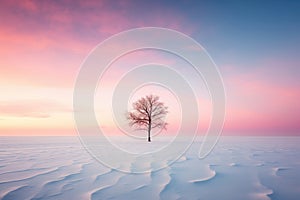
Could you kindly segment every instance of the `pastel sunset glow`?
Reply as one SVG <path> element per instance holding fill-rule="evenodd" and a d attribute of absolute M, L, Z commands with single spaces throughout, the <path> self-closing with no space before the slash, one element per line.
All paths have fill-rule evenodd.
<path fill-rule="evenodd" d="M 300 55 L 300 28 L 299 24 L 300 14 L 300 3 L 296 1 L 281 2 L 277 1 L 241 1 L 213 3 L 209 1 L 163 1 L 71 1 L 67 0 L 57 1 L 42 1 L 34 0 L 16 1 L 2 0 L 0 6 L 0 136 L 16 136 L 77 135 L 73 115 L 73 94 L 74 84 L 82 63 L 90 51 L 99 43 L 118 32 L 140 27 L 162 27 L 177 30 L 193 38 L 205 48 L 218 67 L 223 78 L 227 96 L 226 109 L 226 119 L 222 135 L 293 135 L 300 136 Z M 200 129 L 203 123 L 209 123 L 210 102 L 207 97 L 198 100 L 201 116 Z M 99 102 L 95 105 L 96 115 L 103 119 L 105 128 L 114 130 L 113 122 L 105 118 L 107 113 Z M 179 107 L 169 93 L 161 98 L 171 101 L 169 107 L 175 111 L 169 116 L 171 121 L 178 122 Z M 128 56 L 124 62 L 128 65 L 135 59 L 143 61 L 150 58 L 147 54 L 139 53 L 134 56 Z M 122 69 L 108 72 L 107 80 L 113 86 L 113 78 L 122 72 Z M 171 60 L 152 54 L 153 58 L 163 59 L 166 64 L 173 64 Z M 170 123 L 169 131 L 176 131 L 178 124 Z M 98 94 L 95 94 L 95 99 L 101 99 Z M 272 7 L 267 6 L 274 3 Z"/>

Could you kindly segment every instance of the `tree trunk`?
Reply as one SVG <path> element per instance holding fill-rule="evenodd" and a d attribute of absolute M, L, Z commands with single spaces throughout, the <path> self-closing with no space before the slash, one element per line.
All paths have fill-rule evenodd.
<path fill-rule="evenodd" d="M 148 142 L 151 142 L 150 131 L 150 129 L 148 129 Z"/>
<path fill-rule="evenodd" d="M 151 142 L 151 135 L 150 137 L 151 129 L 151 123 L 148 128 L 148 142 Z"/>
<path fill-rule="evenodd" d="M 151 129 L 151 118 L 149 117 L 150 118 L 149 122 L 148 131 L 148 142 L 151 142 L 151 135 L 150 137 Z"/>

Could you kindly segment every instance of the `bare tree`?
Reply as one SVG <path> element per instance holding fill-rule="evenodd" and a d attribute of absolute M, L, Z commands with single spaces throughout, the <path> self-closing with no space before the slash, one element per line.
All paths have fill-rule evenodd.
<path fill-rule="evenodd" d="M 149 95 L 147 96 L 142 98 L 133 103 L 133 109 L 130 113 L 129 111 L 128 114 L 127 118 L 129 121 L 129 125 L 136 128 L 140 129 L 147 130 L 148 134 L 148 142 L 151 142 L 151 130 L 155 128 L 161 128 L 166 129 L 167 124 L 164 120 L 165 117 L 167 113 L 168 113 L 167 108 L 163 103 L 159 101 L 159 97 L 154 95 Z"/>

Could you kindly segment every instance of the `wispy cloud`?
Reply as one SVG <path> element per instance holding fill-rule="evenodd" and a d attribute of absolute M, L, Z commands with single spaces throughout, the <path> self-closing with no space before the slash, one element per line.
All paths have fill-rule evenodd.
<path fill-rule="evenodd" d="M 17 101 L 0 101 L 0 115 L 3 117 L 16 117 L 37 118 L 48 118 L 52 116 L 50 115 L 54 113 L 65 112 L 72 112 L 71 108 L 68 107 L 57 102 L 46 100 L 21 100 Z"/>
<path fill-rule="evenodd" d="M 289 74 L 290 79 L 284 78 L 286 71 L 279 67 L 274 67 L 274 63 L 273 64 L 269 63 L 264 63 L 264 67 L 258 68 L 248 69 L 247 72 L 241 71 L 236 67 L 226 67 L 224 79 L 227 91 L 227 121 L 225 125 L 225 129 L 228 132 L 249 132 L 260 134 L 260 132 L 264 132 L 264 134 L 277 134 L 276 132 L 292 131 L 293 133 L 299 129 L 300 120 L 300 107 L 297 100 L 300 99 L 299 83 L 298 85 Z"/>
<path fill-rule="evenodd" d="M 161 26 L 183 31 L 188 34 L 192 29 L 189 23 L 184 22 L 184 18 L 170 8 L 159 8 L 155 7 L 147 8 L 148 12 L 143 14 L 143 18 L 138 17 L 140 12 L 148 6 L 143 4 L 143 8 L 137 9 L 135 4 L 129 1 L 116 1 L 112 3 L 108 1 L 43 1 L 29 0 L 20 2 L 3 0 L 1 3 L 0 12 L 0 17 L 6 20 L 1 20 L 0 25 L 0 41 L 1 45 L 0 54 L 0 73 L 5 75 L 0 82 L 11 84 L 11 83 L 54 86 L 61 87 L 72 87 L 81 63 L 87 55 L 89 51 L 106 38 L 116 33 L 132 28 L 148 26 Z"/>

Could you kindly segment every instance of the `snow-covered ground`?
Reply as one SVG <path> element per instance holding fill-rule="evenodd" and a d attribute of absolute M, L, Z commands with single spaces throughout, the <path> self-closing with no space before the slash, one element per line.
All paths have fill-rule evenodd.
<path fill-rule="evenodd" d="M 76 137 L 0 137 L 0 199 L 24 200 L 29 199 L 144 199 L 202 199 L 207 200 L 214 199 L 232 200 L 263 199 L 298 200 L 300 196 L 300 137 L 222 137 L 212 152 L 203 160 L 198 159 L 198 154 L 200 142 L 195 142 L 185 155 L 173 164 L 165 169 L 150 173 L 136 174 L 124 173 L 107 168 L 92 158 L 85 150 Z"/>

